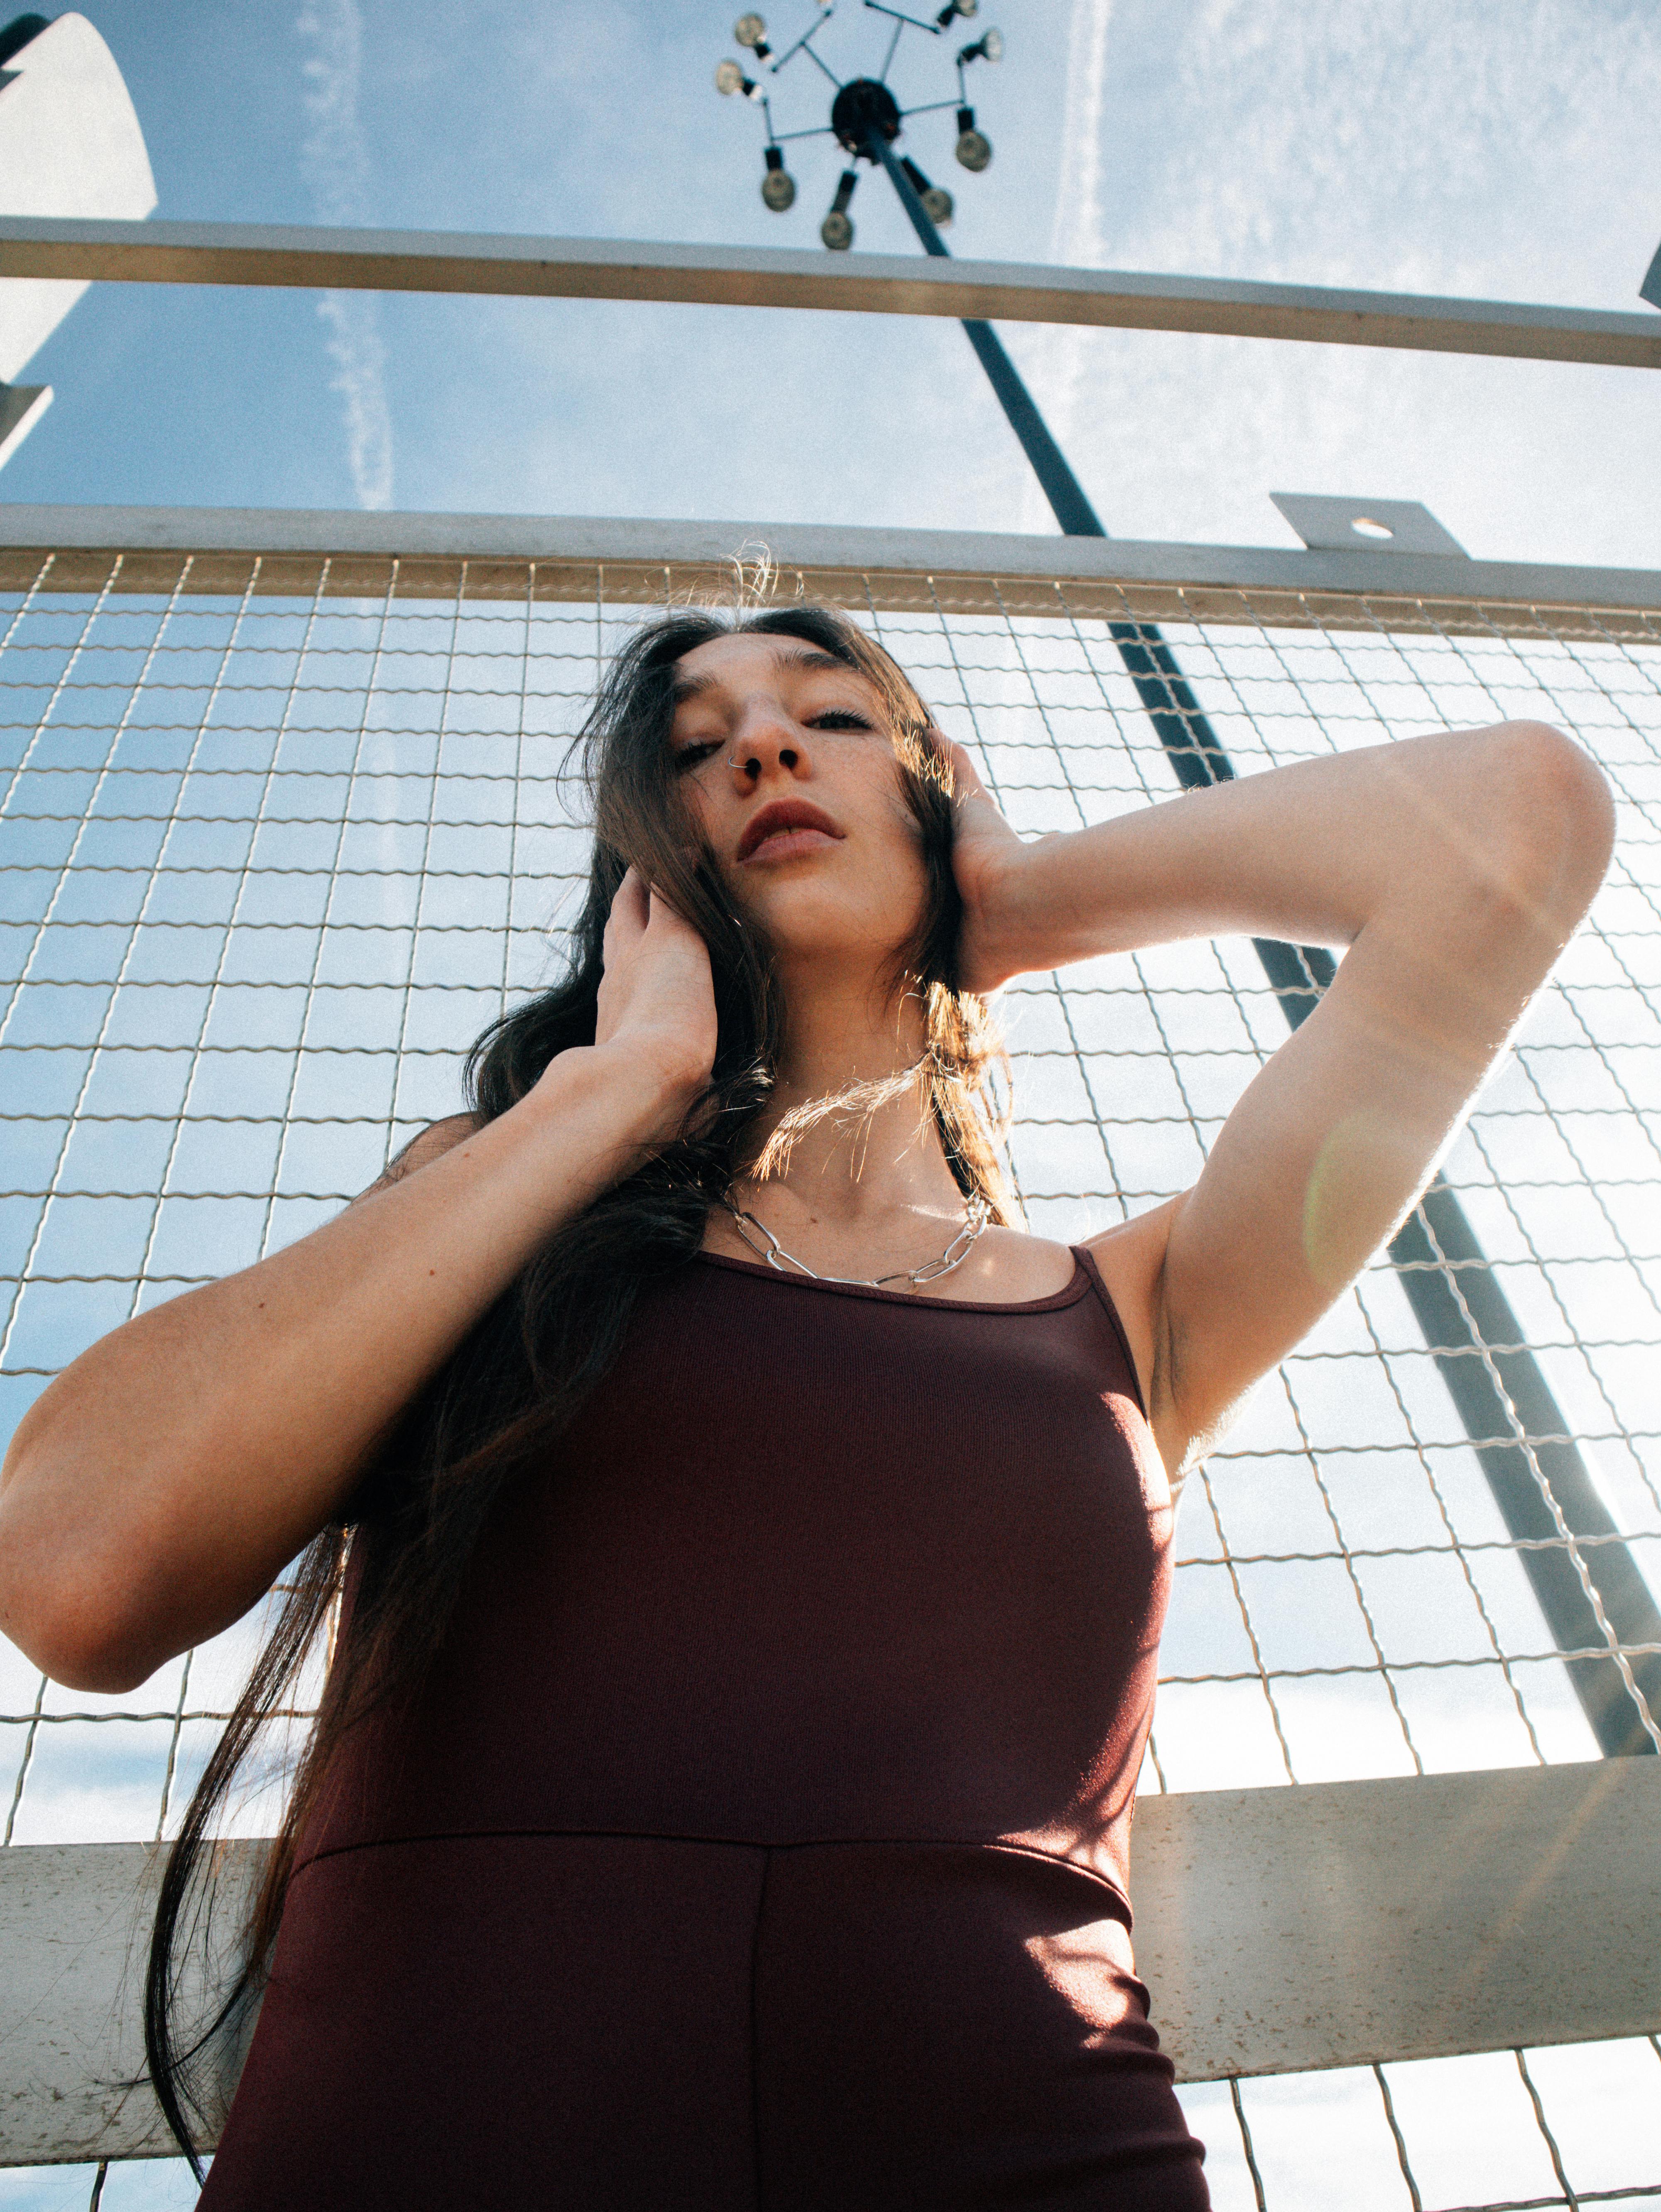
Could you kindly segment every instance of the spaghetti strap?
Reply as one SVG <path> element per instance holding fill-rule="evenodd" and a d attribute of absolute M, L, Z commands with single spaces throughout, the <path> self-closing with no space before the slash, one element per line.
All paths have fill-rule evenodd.
<path fill-rule="evenodd" d="M 1132 1395 L 1145 1421 L 1150 1419 L 1133 1352 L 1121 1316 L 1094 1257 L 1086 1246 L 1069 1248 L 1088 1277 L 1095 1292 L 1113 1328 L 1125 1360 Z"/>

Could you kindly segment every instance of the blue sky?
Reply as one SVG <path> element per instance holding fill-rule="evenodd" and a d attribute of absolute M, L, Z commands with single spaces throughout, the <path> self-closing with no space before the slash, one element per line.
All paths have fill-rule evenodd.
<path fill-rule="evenodd" d="M 4 499 L 463 509 L 1034 529 L 1052 526 L 954 325 L 612 304 L 392 298 L 322 311 L 314 295 L 107 287 L 85 299 L 30 368 L 58 400 L 0 483 Z M 977 101 L 997 158 L 979 179 L 956 167 L 950 115 L 919 119 L 906 143 L 958 197 L 955 249 L 978 256 L 1421 289 L 1628 307 L 1661 229 L 1661 15 L 1632 0 L 1396 0 L 1337 9 L 1311 0 L 984 0 L 1008 42 L 1003 64 L 978 71 Z M 291 0 L 281 8 L 159 9 L 143 0 L 94 0 L 87 10 L 121 63 L 150 144 L 162 217 L 316 222 L 812 246 L 840 162 L 822 143 L 794 156 L 801 197 L 783 219 L 761 207 L 759 116 L 713 91 L 713 64 L 730 47 L 730 5 L 477 0 L 465 12 L 411 0 Z M 1122 535 L 1287 543 L 1270 489 L 1419 497 L 1480 554 L 1661 566 L 1659 385 L 1652 374 L 1019 326 L 1007 333 L 1110 528 Z M 854 0 L 843 0 L 823 47 L 844 75 L 878 56 L 882 27 Z M 887 190 L 867 174 L 854 205 L 861 248 L 912 250 Z M 898 87 L 916 100 L 952 91 L 944 46 L 908 34 Z M 780 127 L 823 120 L 822 82 L 799 63 L 782 84 Z M 812 0 L 776 0 L 776 35 L 812 21 Z"/>

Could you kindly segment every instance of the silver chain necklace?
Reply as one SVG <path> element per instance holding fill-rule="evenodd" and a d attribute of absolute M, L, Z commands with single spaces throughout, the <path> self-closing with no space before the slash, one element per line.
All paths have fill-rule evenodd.
<path fill-rule="evenodd" d="M 938 1281 L 955 1270 L 968 1255 L 992 1219 L 989 1207 L 984 1200 L 977 1195 L 966 1200 L 966 1218 L 941 1255 L 916 1268 L 869 1279 L 822 1274 L 786 1250 L 764 1224 L 734 1202 L 729 1192 L 721 1201 L 733 1218 L 743 1240 L 770 1267 L 783 1274 L 793 1268 L 809 1279 L 843 1285 L 880 1289 L 899 1282 L 916 1288 Z"/>

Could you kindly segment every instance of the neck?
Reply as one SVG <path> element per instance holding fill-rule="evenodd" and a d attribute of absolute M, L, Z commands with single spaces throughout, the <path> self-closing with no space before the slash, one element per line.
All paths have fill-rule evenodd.
<path fill-rule="evenodd" d="M 791 1005 L 774 1096 L 757 1129 L 751 1158 L 757 1171 L 741 1178 L 736 1194 L 739 1204 L 755 1203 L 765 1216 L 779 1207 L 853 1225 L 903 1211 L 957 1218 L 964 1205 L 917 1080 L 907 1080 L 925 1049 L 922 1008 L 915 996 L 884 1004 L 866 993 L 816 994 L 806 1006 Z"/>

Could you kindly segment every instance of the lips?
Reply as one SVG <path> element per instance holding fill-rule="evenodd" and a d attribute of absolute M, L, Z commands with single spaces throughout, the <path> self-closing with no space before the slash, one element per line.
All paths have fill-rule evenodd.
<path fill-rule="evenodd" d="M 736 860 L 741 864 L 754 856 L 761 847 L 773 840 L 785 838 L 794 832 L 817 832 L 830 839 L 841 840 L 844 835 L 824 811 L 806 800 L 794 798 L 770 802 L 757 811 L 745 826 L 736 848 Z M 812 849 L 804 840 L 803 849 Z"/>

